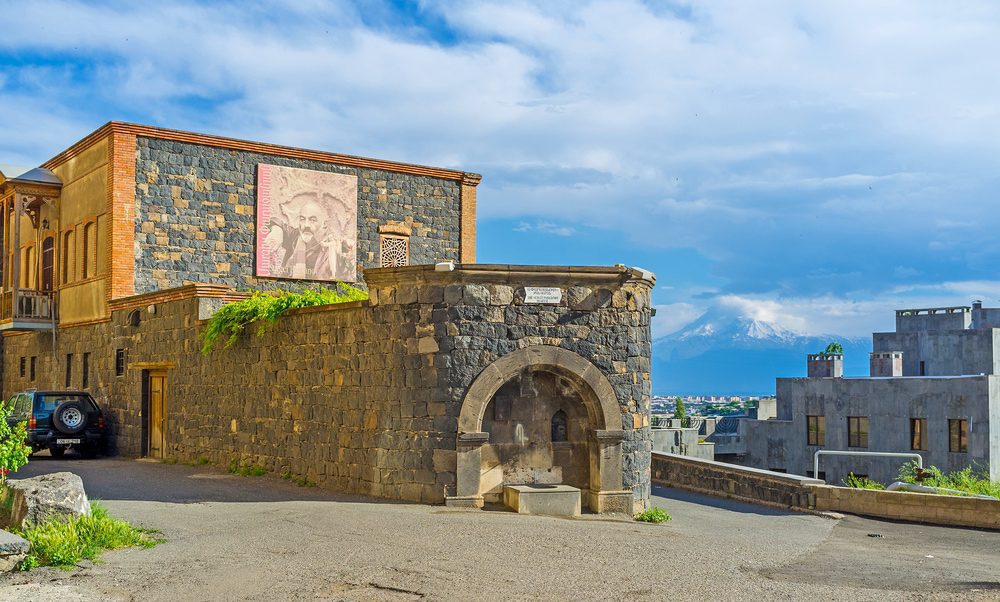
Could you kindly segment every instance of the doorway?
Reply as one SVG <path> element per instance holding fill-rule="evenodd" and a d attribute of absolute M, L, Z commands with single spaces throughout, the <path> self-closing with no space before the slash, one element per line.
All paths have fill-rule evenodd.
<path fill-rule="evenodd" d="M 163 370 L 149 370 L 148 375 L 148 407 L 146 424 L 148 436 L 147 456 L 154 458 L 164 458 L 166 450 L 167 398 L 167 372 Z"/>

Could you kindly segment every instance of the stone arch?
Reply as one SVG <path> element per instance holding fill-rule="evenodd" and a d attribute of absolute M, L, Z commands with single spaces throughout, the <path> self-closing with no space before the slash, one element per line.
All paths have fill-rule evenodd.
<path fill-rule="evenodd" d="M 559 347 L 544 345 L 537 345 L 520 349 L 503 356 L 485 368 L 475 379 L 463 398 L 458 428 L 459 433 L 472 433 L 481 431 L 483 415 L 489 402 L 502 385 L 525 369 L 533 369 L 549 371 L 582 385 L 581 390 L 591 422 L 600 429 L 617 430 L 621 428 L 621 410 L 613 388 L 602 372 L 590 362 L 576 353 Z"/>
<path fill-rule="evenodd" d="M 632 492 L 623 490 L 622 413 L 615 391 L 605 375 L 589 361 L 574 352 L 556 346 L 538 345 L 523 348 L 500 358 L 482 370 L 464 394 L 458 422 L 457 445 L 456 495 L 448 498 L 448 504 L 454 506 L 483 507 L 482 472 L 483 445 L 489 442 L 490 434 L 483 431 L 484 414 L 493 397 L 508 382 L 526 371 L 548 372 L 572 381 L 580 396 L 591 426 L 590 439 L 590 487 L 584 492 L 586 505 L 596 512 L 614 511 L 632 512 Z"/>

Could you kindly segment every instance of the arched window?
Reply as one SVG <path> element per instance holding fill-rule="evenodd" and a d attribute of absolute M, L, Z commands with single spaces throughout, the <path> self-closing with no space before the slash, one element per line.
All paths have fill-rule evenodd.
<path fill-rule="evenodd" d="M 46 291 L 53 291 L 54 265 L 54 238 L 50 236 L 45 238 L 42 244 L 41 257 L 41 290 Z"/>
<path fill-rule="evenodd" d="M 568 426 L 566 413 L 562 410 L 558 410 L 553 416 L 551 420 L 551 442 L 567 442 L 567 432 Z"/>
<path fill-rule="evenodd" d="M 62 280 L 63 284 L 72 282 L 75 278 L 75 232 L 71 230 L 63 234 L 62 257 Z"/>
<path fill-rule="evenodd" d="M 97 247 L 96 222 L 89 222 L 84 226 L 83 239 L 83 278 L 89 278 L 94 277 L 97 272 Z"/>

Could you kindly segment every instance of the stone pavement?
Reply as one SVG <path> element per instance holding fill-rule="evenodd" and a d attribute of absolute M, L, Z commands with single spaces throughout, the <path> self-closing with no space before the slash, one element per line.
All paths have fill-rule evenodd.
<path fill-rule="evenodd" d="M 101 564 L 88 564 L 70 572 L 46 569 L 0 579 L 0 599 L 276 600 L 281 599 L 391 600 L 598 599 L 661 600 L 821 599 L 882 600 L 887 598 L 996 599 L 1000 592 L 996 564 L 1000 533 L 893 523 L 851 517 L 838 521 L 818 516 L 784 512 L 666 489 L 654 489 L 654 503 L 669 510 L 675 520 L 659 526 L 592 516 L 576 519 L 523 516 L 501 511 L 463 511 L 338 495 L 318 489 L 303 489 L 271 477 L 235 477 L 216 469 L 114 459 L 53 461 L 43 456 L 33 460 L 24 476 L 61 470 L 78 471 L 93 498 L 100 498 L 114 514 L 144 526 L 161 529 L 168 542 L 151 549 L 106 553 Z"/>

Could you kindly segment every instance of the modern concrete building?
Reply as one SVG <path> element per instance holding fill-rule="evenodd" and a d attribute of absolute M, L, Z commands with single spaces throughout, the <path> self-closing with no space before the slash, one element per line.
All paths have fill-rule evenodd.
<path fill-rule="evenodd" d="M 777 378 L 777 415 L 772 420 L 741 420 L 733 432 L 715 434 L 716 459 L 754 467 L 812 476 L 814 453 L 819 450 L 919 453 L 926 464 L 950 471 L 973 465 L 988 471 L 992 479 L 1000 476 L 1000 308 L 984 308 L 978 300 L 972 306 L 897 310 L 895 332 L 873 333 L 873 351 L 870 356 L 870 378 L 843 378 L 842 355 L 809 355 L 807 378 Z M 894 481 L 905 458 L 823 456 L 818 477 L 837 483 L 853 472 L 884 482 Z"/>

